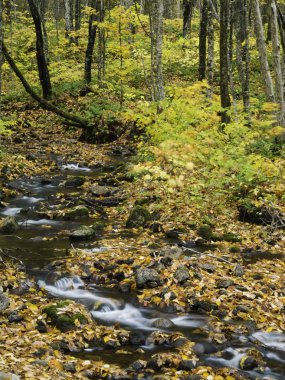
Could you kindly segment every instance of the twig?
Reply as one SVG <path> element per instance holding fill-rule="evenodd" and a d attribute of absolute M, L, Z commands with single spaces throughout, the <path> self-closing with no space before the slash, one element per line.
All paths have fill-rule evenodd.
<path fill-rule="evenodd" d="M 194 249 L 186 247 L 186 248 L 183 249 L 186 250 L 190 250 L 190 251 L 199 255 L 201 256 L 199 257 L 205 256 L 212 257 L 218 260 L 225 262 L 229 264 L 233 264 L 233 263 L 225 259 L 221 258 L 209 253 L 205 253 L 205 254 Z"/>
<path fill-rule="evenodd" d="M 0 237 L 14 237 L 21 240 L 22 238 L 16 235 L 0 235 Z"/>

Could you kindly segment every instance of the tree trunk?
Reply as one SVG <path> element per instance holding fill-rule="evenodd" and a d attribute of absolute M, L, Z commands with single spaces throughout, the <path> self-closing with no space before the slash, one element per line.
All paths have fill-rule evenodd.
<path fill-rule="evenodd" d="M 259 54 L 260 66 L 262 77 L 264 84 L 267 101 L 274 102 L 274 98 L 275 100 L 273 85 L 267 57 L 266 45 L 265 41 L 264 32 L 261 13 L 260 10 L 259 0 L 252 0 L 253 4 L 253 9 L 255 26 L 255 30 L 257 47 Z"/>
<path fill-rule="evenodd" d="M 229 12 L 229 0 L 221 0 L 220 3 L 221 10 L 220 11 L 220 87 L 221 105 L 223 109 L 221 113 L 221 119 L 222 123 L 230 123 L 230 117 L 227 112 L 231 105 L 230 97 L 229 92 L 229 48 L 228 44 Z"/>
<path fill-rule="evenodd" d="M 249 77 L 250 79 L 250 66 L 249 43 L 249 32 L 248 23 L 249 19 L 248 8 L 248 0 L 242 0 L 242 4 L 240 4 L 240 0 L 236 0 L 235 5 L 235 12 L 237 16 L 235 20 L 236 38 L 236 58 L 239 77 L 242 89 L 243 104 L 244 108 L 244 112 L 249 116 L 250 104 Z"/>
<path fill-rule="evenodd" d="M 71 0 L 64 0 L 65 12 L 65 21 L 66 37 L 69 39 L 70 43 L 74 43 L 75 41 L 74 37 L 70 36 L 70 34 L 74 29 L 73 24 L 72 11 L 72 7 Z"/>
<path fill-rule="evenodd" d="M 208 15 L 208 26 L 207 30 L 208 34 L 208 49 L 207 60 L 206 77 L 209 87 L 207 90 L 207 97 L 212 98 L 213 89 L 214 71 L 214 28 L 212 11 L 210 8 Z"/>
<path fill-rule="evenodd" d="M 97 24 L 94 22 L 98 21 L 99 1 L 101 0 L 92 0 L 91 5 L 91 6 L 94 10 L 97 13 L 93 13 L 89 16 L 88 29 L 88 41 L 85 56 L 85 71 L 84 75 L 85 81 L 87 85 L 91 83 L 92 77 L 92 68 L 93 54 L 96 37 L 97 29 Z"/>
<path fill-rule="evenodd" d="M 191 33 L 191 25 L 193 10 L 193 5 L 194 7 L 193 1 L 195 0 L 183 0 L 183 38 L 187 38 Z"/>
<path fill-rule="evenodd" d="M 48 38 L 46 26 L 46 0 L 40 0 L 39 3 L 39 7 L 41 20 L 42 26 L 43 35 L 44 49 L 47 64 L 49 64 L 49 53 L 48 42 Z"/>
<path fill-rule="evenodd" d="M 272 10 L 271 19 L 271 34 L 272 40 L 273 56 L 275 76 L 276 99 L 278 102 L 280 111 L 278 117 L 278 121 L 283 127 L 285 124 L 285 111 L 283 83 L 281 63 L 280 52 L 280 46 L 278 32 L 278 17 L 276 5 L 275 0 L 271 0 L 271 12 Z"/>
<path fill-rule="evenodd" d="M 34 22 L 36 34 L 36 52 L 38 68 L 40 82 L 42 87 L 43 97 L 45 99 L 51 98 L 52 94 L 52 89 L 51 85 L 49 72 L 46 59 L 44 47 L 44 42 L 42 30 L 42 25 L 41 21 L 40 14 L 34 0 L 28 0 L 29 5 L 31 14 Z"/>
<path fill-rule="evenodd" d="M 163 34 L 163 2 L 159 0 L 155 0 L 150 2 L 149 6 L 150 8 L 150 20 L 151 42 L 151 70 L 152 82 L 153 96 L 153 100 L 157 102 L 161 101 L 165 96 L 163 80 L 162 65 L 162 56 Z"/>
<path fill-rule="evenodd" d="M 106 33 L 105 29 L 101 24 L 98 29 L 98 83 L 101 88 L 104 86 L 105 75 L 106 53 Z M 105 0 L 100 0 L 99 3 L 99 22 L 103 22 L 105 18 Z"/>
<path fill-rule="evenodd" d="M 75 30 L 76 32 L 80 30 L 81 24 L 81 0 L 75 0 L 75 10 L 74 14 L 75 18 Z M 76 44 L 78 44 L 78 36 L 76 36 L 75 39 Z"/>
<path fill-rule="evenodd" d="M 15 74 L 19 79 L 27 92 L 31 97 L 39 103 L 41 107 L 56 114 L 61 117 L 70 122 L 75 126 L 79 128 L 89 128 L 88 122 L 78 116 L 72 115 L 60 109 L 49 102 L 45 99 L 36 94 L 24 77 L 20 71 L 12 58 L 8 52 L 8 51 L 4 43 L 2 45 L 3 53 L 9 65 Z"/>
<path fill-rule="evenodd" d="M 208 9 L 207 0 L 203 0 L 203 2 L 200 21 L 199 42 L 199 67 L 198 80 L 202 80 L 205 79 L 206 75 L 206 67 L 207 45 L 207 37 L 208 15 Z"/>

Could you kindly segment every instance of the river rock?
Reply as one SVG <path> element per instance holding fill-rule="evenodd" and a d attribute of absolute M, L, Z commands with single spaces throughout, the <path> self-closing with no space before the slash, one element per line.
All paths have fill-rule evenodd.
<path fill-rule="evenodd" d="M 76 366 L 74 362 L 70 362 L 68 363 L 64 363 L 63 366 L 64 370 L 71 373 L 76 373 Z"/>
<path fill-rule="evenodd" d="M 180 265 L 176 270 L 174 274 L 174 278 L 177 282 L 181 284 L 188 280 L 190 278 L 189 271 L 184 265 Z"/>
<path fill-rule="evenodd" d="M 0 221 L 0 233 L 13 233 L 17 231 L 19 227 L 15 217 L 12 216 L 8 216 Z"/>
<path fill-rule="evenodd" d="M 8 297 L 1 291 L 0 292 L 0 313 L 4 311 L 9 307 L 10 301 Z"/>
<path fill-rule="evenodd" d="M 105 196 L 103 197 L 108 197 L 112 195 L 118 191 L 119 190 L 115 187 L 111 187 L 107 186 L 94 185 L 96 186 L 91 187 L 91 193 L 96 197 Z"/>
<path fill-rule="evenodd" d="M 15 311 L 11 313 L 8 317 L 8 321 L 11 323 L 18 323 L 23 321 L 23 317 L 18 314 L 17 315 L 17 311 L 16 313 Z"/>
<path fill-rule="evenodd" d="M 76 220 L 84 218 L 86 218 L 90 215 L 89 214 L 88 208 L 82 205 L 79 205 L 65 212 L 64 219 L 67 220 Z"/>
<path fill-rule="evenodd" d="M 190 360 L 182 360 L 179 365 L 178 370 L 189 371 L 190 371 L 196 367 L 196 363 L 194 361 Z"/>
<path fill-rule="evenodd" d="M 65 182 L 65 187 L 68 188 L 76 188 L 81 187 L 84 183 L 85 181 L 83 177 L 69 177 Z"/>
<path fill-rule="evenodd" d="M 158 318 L 152 322 L 152 327 L 154 327 L 158 329 L 168 329 L 174 326 L 175 326 L 173 322 L 170 319 L 166 318 Z"/>
<path fill-rule="evenodd" d="M 218 289 L 219 288 L 223 288 L 226 289 L 234 284 L 234 282 L 232 280 L 228 279 L 221 279 L 223 280 L 219 280 L 216 285 Z"/>
<path fill-rule="evenodd" d="M 233 269 L 233 274 L 238 277 L 242 277 L 243 276 L 245 272 L 243 267 L 241 265 L 237 264 L 236 263 L 234 270 Z"/>
<path fill-rule="evenodd" d="M 239 364 L 241 369 L 246 371 L 250 371 L 258 367 L 258 363 L 256 359 L 252 356 L 250 356 L 246 355 L 242 357 Z"/>
<path fill-rule="evenodd" d="M 153 288 L 158 286 L 161 282 L 160 277 L 157 271 L 153 269 L 147 268 L 141 268 L 137 269 L 135 277 L 136 283 L 137 288 Z"/>
<path fill-rule="evenodd" d="M 140 371 L 145 368 L 146 368 L 147 362 L 143 360 L 138 360 L 134 362 L 131 366 L 135 371 Z"/>
<path fill-rule="evenodd" d="M 0 372 L 0 380 L 21 380 L 20 377 L 12 373 L 2 372 Z"/>
<path fill-rule="evenodd" d="M 95 237 L 96 235 L 96 230 L 91 227 L 83 225 L 78 229 L 74 231 L 70 234 L 69 238 L 74 241 L 89 240 Z"/>
<path fill-rule="evenodd" d="M 183 254 L 183 249 L 177 246 L 164 246 L 160 251 L 160 256 L 167 257 L 169 257 L 173 259 L 176 258 L 174 259 L 181 257 Z"/>
<path fill-rule="evenodd" d="M 151 215 L 149 211 L 145 208 L 141 206 L 135 206 L 131 211 L 127 221 L 126 223 L 126 227 L 129 228 L 135 228 L 142 227 L 146 226 L 149 221 L 151 221 Z"/>

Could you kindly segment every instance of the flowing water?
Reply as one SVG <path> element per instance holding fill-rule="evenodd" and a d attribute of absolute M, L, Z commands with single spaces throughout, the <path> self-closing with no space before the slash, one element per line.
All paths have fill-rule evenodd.
<path fill-rule="evenodd" d="M 40 286 L 45 288 L 51 296 L 61 299 L 70 299 L 82 303 L 88 308 L 94 319 L 103 324 L 112 326 L 119 323 L 123 327 L 144 338 L 132 347 L 124 347 L 131 355 L 116 354 L 111 350 L 100 347 L 91 347 L 78 355 L 93 360 L 102 359 L 106 362 L 119 364 L 123 367 L 127 367 L 137 359 L 148 359 L 154 352 L 163 352 L 170 349 L 166 346 L 154 346 L 148 339 L 151 333 L 156 330 L 155 321 L 159 318 L 165 318 L 169 321 L 170 327 L 163 330 L 170 332 L 181 332 L 186 336 L 200 345 L 199 356 L 201 363 L 218 367 L 228 367 L 239 368 L 240 360 L 250 348 L 257 348 L 262 354 L 266 364 L 263 373 L 251 371 L 243 372 L 251 378 L 285 380 L 285 335 L 280 333 L 267 333 L 255 331 L 251 336 L 236 335 L 236 339 L 224 345 L 215 345 L 210 342 L 209 334 L 210 330 L 209 318 L 202 315 L 190 314 L 180 316 L 173 314 L 140 307 L 132 294 L 124 295 L 113 289 L 105 289 L 94 284 L 86 284 L 77 276 L 58 279 L 54 282 L 52 272 L 47 272 L 44 267 L 56 259 L 67 257 L 70 244 L 68 236 L 60 233 L 64 230 L 74 229 L 80 226 L 82 222 L 49 219 L 49 213 L 42 210 L 53 211 L 59 203 L 56 194 L 63 193 L 68 197 L 70 193 L 76 191 L 80 196 L 80 189 L 71 189 L 63 187 L 64 180 L 72 176 L 90 176 L 94 179 L 105 173 L 100 170 L 82 166 L 76 163 L 62 163 L 59 157 L 55 157 L 59 167 L 48 180 L 46 176 L 20 179 L 12 182 L 8 185 L 23 194 L 10 200 L 9 205 L 0 210 L 0 216 L 15 216 L 21 227 L 16 235 L 0 235 L 0 246 L 7 254 L 21 260 L 25 265 L 28 272 L 36 277 Z M 94 251 L 108 248 L 100 247 L 97 241 L 97 248 L 90 243 L 77 243 L 78 246 Z M 137 352 L 138 346 L 143 349 L 144 353 Z M 91 225 L 94 220 L 85 221 Z"/>

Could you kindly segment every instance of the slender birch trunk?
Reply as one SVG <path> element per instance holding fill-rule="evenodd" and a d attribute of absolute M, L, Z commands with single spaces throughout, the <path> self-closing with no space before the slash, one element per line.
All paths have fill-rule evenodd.
<path fill-rule="evenodd" d="M 272 39 L 273 57 L 274 64 L 275 80 L 276 99 L 279 105 L 279 110 L 278 121 L 283 127 L 285 124 L 285 112 L 284 93 L 282 73 L 281 59 L 280 54 L 280 45 L 278 31 L 278 17 L 276 5 L 275 0 L 271 0 L 271 35 Z"/>
<path fill-rule="evenodd" d="M 260 8 L 259 0 L 252 0 L 254 17 L 255 29 L 257 48 L 259 53 L 260 67 L 266 95 L 267 101 L 271 102 L 275 101 L 274 91 L 272 79 L 268 62 L 266 47 L 262 18 Z"/>

